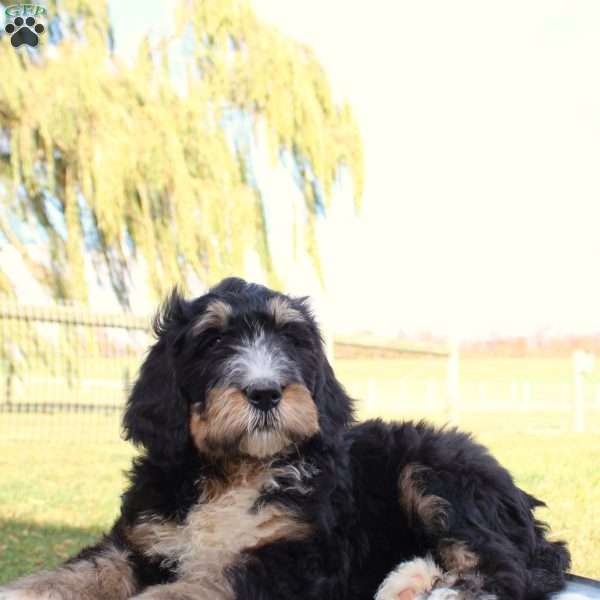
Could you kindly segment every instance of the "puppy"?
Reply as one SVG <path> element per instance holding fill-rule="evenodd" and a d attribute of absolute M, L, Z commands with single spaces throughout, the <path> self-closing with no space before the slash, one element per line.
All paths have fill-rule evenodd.
<path fill-rule="evenodd" d="M 104 539 L 53 571 L 34 574 L 0 589 L 1 600 L 264 600 L 289 599 L 382 600 L 424 598 L 538 600 L 561 588 L 569 559 L 564 543 L 547 541 L 545 527 L 533 518 L 532 510 L 541 503 L 515 487 L 509 474 L 469 436 L 453 430 L 436 430 L 423 423 L 385 424 L 377 420 L 354 426 L 352 403 L 335 377 L 325 355 L 319 330 L 304 299 L 295 299 L 232 277 L 191 302 L 173 292 L 155 322 L 156 343 L 151 348 L 128 400 L 124 418 L 125 436 L 143 449 L 131 468 L 129 488 L 123 494 L 120 516 Z"/>

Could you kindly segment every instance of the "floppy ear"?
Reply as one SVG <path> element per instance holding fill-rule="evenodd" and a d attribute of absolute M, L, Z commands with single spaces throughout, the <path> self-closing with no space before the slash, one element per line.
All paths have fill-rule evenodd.
<path fill-rule="evenodd" d="M 303 314 L 306 322 L 310 327 L 313 344 L 316 349 L 311 352 L 310 361 L 316 373 L 316 378 L 313 396 L 319 409 L 321 430 L 328 438 L 340 433 L 355 422 L 354 411 L 354 402 L 346 393 L 343 387 L 337 379 L 326 355 L 323 337 L 311 306 L 309 297 L 298 297 L 293 299 L 293 306 Z"/>
<path fill-rule="evenodd" d="M 139 375 L 128 398 L 123 423 L 126 439 L 143 446 L 152 457 L 162 462 L 174 461 L 184 452 L 189 442 L 188 407 L 177 386 L 173 352 L 177 335 L 185 321 L 185 312 L 186 302 L 178 293 L 176 289 L 171 294 L 154 320 L 153 328 L 157 338 L 141 368 Z"/>
<path fill-rule="evenodd" d="M 321 407 L 321 428 L 328 430 L 327 433 L 333 435 L 340 433 L 354 422 L 354 412 L 353 401 L 346 393 L 344 389 L 335 376 L 333 369 L 328 361 L 324 352 L 322 352 L 318 379 L 316 387 L 317 404 Z"/>

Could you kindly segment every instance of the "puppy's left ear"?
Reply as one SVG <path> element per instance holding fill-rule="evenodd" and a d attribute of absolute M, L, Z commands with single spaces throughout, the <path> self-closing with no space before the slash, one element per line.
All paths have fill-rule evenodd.
<path fill-rule="evenodd" d="M 353 400 L 348 396 L 340 382 L 337 379 L 324 351 L 322 351 L 321 361 L 316 389 L 318 403 L 321 407 L 321 430 L 327 429 L 329 435 L 334 435 L 344 430 L 354 422 L 354 413 Z"/>
<path fill-rule="evenodd" d="M 151 348 L 127 401 L 123 424 L 126 439 L 144 447 L 150 456 L 161 462 L 172 462 L 182 455 L 189 443 L 188 407 L 178 388 L 174 364 L 174 346 L 178 334 L 185 322 L 186 301 L 174 290 L 157 315 L 153 327 L 158 340 Z"/>

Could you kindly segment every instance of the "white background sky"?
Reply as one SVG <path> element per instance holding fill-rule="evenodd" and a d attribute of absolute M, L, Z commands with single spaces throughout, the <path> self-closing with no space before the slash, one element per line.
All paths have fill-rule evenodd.
<path fill-rule="evenodd" d="M 329 73 L 337 95 L 350 98 L 365 141 L 366 187 L 363 212 L 356 217 L 343 201 L 335 205 L 323 247 L 330 305 L 337 329 L 369 328 L 389 333 L 422 329 L 444 332 L 457 327 L 466 335 L 530 333 L 543 329 L 555 332 L 600 332 L 600 76 L 600 3 L 596 0 L 471 0 L 368 0 L 253 0 L 258 14 L 295 38 L 312 46 Z M 140 13 L 138 1 L 119 3 L 119 26 L 127 32 L 166 10 L 168 1 L 151 0 Z"/>
<path fill-rule="evenodd" d="M 555 331 L 600 331 L 600 76 L 600 3 L 595 0 L 431 1 L 254 0 L 259 14 L 296 38 L 311 45 L 325 65 L 337 91 L 351 99 L 364 137 L 367 185 L 359 227 L 355 226 L 353 248 L 344 243 L 330 278 L 331 289 L 348 289 L 348 282 L 367 281 L 383 305 L 377 312 L 398 327 L 446 330 L 457 324 L 466 334 L 530 332 L 548 328 Z M 348 251 L 351 260 L 341 261 Z"/>

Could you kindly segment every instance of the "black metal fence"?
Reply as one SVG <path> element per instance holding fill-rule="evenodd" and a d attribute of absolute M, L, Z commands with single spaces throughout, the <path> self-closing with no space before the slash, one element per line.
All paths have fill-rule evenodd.
<path fill-rule="evenodd" d="M 150 317 L 141 317 L 126 313 L 116 314 L 101 314 L 82 307 L 59 304 L 51 306 L 26 306 L 9 299 L 1 299 L 0 304 L 0 435 L 4 438 L 27 439 L 43 437 L 44 441 L 81 439 L 92 440 L 119 441 L 121 411 L 129 388 L 144 354 L 152 340 L 150 333 Z"/>
<path fill-rule="evenodd" d="M 82 307 L 57 304 L 50 306 L 27 306 L 10 299 L 0 299 L 0 439 L 52 441 L 119 441 L 122 410 L 129 389 L 152 339 L 150 331 L 151 317 L 129 314 L 101 314 Z M 453 407 L 455 420 L 470 415 L 488 416 L 494 430 L 514 426 L 517 421 L 526 429 L 568 431 L 574 428 L 574 414 L 582 414 L 580 421 L 590 431 L 600 431 L 600 380 L 582 378 L 579 387 L 571 381 L 539 381 L 534 378 L 521 380 L 501 379 L 457 380 Z M 399 348 L 377 341 L 377 350 L 398 351 L 406 358 L 406 366 L 383 376 L 342 365 L 343 357 L 335 367 L 352 396 L 362 400 L 358 405 L 360 418 L 379 416 L 393 418 L 445 416 L 449 413 L 448 352 L 442 348 L 427 349 L 428 358 L 422 358 L 411 367 L 410 357 L 424 354 L 423 348 L 403 347 Z M 336 339 L 336 352 L 348 342 Z M 364 345 L 352 340 L 352 346 L 364 350 Z M 419 369 L 425 369 L 427 374 L 415 373 Z"/>

